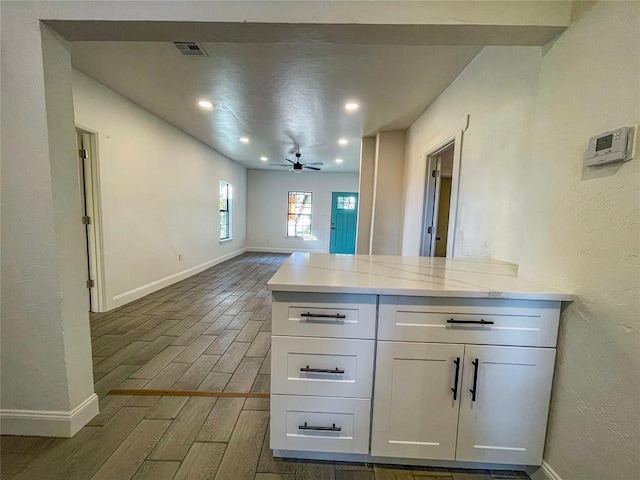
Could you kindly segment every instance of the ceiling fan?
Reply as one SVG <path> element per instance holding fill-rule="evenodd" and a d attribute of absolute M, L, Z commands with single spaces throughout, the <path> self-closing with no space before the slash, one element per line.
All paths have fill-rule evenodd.
<path fill-rule="evenodd" d="M 290 163 L 288 164 L 269 164 L 270 166 L 285 167 L 290 167 L 288 171 L 293 171 L 296 173 L 302 173 L 303 169 L 307 169 L 317 171 L 322 169 L 318 167 L 325 165 L 321 162 L 315 162 L 304 164 L 300 163 L 301 154 L 299 151 L 295 153 L 296 158 L 295 162 L 289 159 L 284 159 Z"/>

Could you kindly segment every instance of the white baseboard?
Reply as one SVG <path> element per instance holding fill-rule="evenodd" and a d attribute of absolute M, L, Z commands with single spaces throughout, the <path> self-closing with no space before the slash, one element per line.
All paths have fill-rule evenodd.
<path fill-rule="evenodd" d="M 311 249 L 307 249 L 285 248 L 278 248 L 256 247 L 246 247 L 246 252 L 267 253 L 293 253 L 297 252 L 308 253 L 329 253 L 325 250 Z"/>
<path fill-rule="evenodd" d="M 51 411 L 4 409 L 0 409 L 0 434 L 5 435 L 56 437 L 71 437 L 75 434 L 99 413 L 99 403 L 98 396 L 94 393 L 79 405 L 70 411 Z"/>
<path fill-rule="evenodd" d="M 225 261 L 235 257 L 244 253 L 248 249 L 242 248 L 230 253 L 216 258 L 196 266 L 131 290 L 114 296 L 108 303 L 107 310 L 111 310 L 118 307 L 122 306 L 156 291 L 190 277 L 200 272 Z"/>
<path fill-rule="evenodd" d="M 562 480 L 561 478 L 546 461 L 543 460 L 542 464 L 540 468 L 533 472 L 527 472 L 532 480 Z"/>

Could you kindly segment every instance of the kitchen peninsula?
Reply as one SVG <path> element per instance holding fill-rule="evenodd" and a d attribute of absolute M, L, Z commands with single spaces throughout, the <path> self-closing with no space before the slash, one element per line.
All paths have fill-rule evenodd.
<path fill-rule="evenodd" d="M 541 465 L 553 374 L 561 301 L 571 301 L 570 294 L 519 279 L 514 265 L 490 260 L 417 257 L 310 254 L 294 253 L 267 283 L 272 292 L 271 445 L 275 456 L 407 464 L 476 467 Z"/>

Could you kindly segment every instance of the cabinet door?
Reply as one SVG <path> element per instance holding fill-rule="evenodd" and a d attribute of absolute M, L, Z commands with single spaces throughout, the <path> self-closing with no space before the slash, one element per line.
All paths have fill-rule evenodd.
<path fill-rule="evenodd" d="M 482 346 L 466 345 L 465 350 L 462 393 L 461 397 L 456 456 L 457 461 L 501 463 L 525 465 L 540 465 L 542 460 L 555 356 L 555 349 Z"/>
<path fill-rule="evenodd" d="M 374 394 L 374 409 L 372 429 L 372 455 L 377 456 L 429 459 L 453 460 L 455 455 L 456 435 L 462 374 L 462 359 L 465 345 L 388 342 L 380 341 L 378 345 Z M 454 385 L 456 376 L 458 370 L 458 384 Z M 452 388 L 457 388 L 456 400 Z"/>

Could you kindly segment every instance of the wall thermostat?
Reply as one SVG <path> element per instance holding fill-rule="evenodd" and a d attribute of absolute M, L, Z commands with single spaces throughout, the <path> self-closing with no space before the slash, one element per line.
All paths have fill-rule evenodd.
<path fill-rule="evenodd" d="M 592 166 L 602 165 L 610 163 L 632 159 L 634 138 L 636 127 L 627 127 L 625 126 L 590 138 L 585 166 Z"/>

